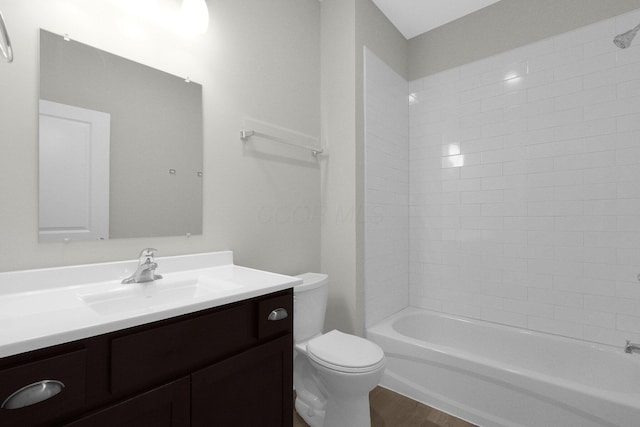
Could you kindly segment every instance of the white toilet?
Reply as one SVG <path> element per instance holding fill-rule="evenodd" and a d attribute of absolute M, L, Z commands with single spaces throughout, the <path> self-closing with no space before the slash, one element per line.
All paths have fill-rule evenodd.
<path fill-rule="evenodd" d="M 369 392 L 376 387 L 382 375 L 385 364 L 385 358 L 382 349 L 371 341 L 335 330 L 322 334 L 328 294 L 328 275 L 313 273 L 307 273 L 297 276 L 304 280 L 302 284 L 294 287 L 294 385 L 297 395 L 295 407 L 300 416 L 312 427 L 370 427 Z"/>

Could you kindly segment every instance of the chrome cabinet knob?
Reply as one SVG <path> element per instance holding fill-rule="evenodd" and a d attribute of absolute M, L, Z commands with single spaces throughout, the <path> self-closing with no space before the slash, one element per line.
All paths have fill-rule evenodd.
<path fill-rule="evenodd" d="M 276 321 L 284 319 L 288 317 L 288 313 L 286 309 L 282 308 L 278 308 L 270 312 L 268 316 L 268 320 L 271 321 Z"/>

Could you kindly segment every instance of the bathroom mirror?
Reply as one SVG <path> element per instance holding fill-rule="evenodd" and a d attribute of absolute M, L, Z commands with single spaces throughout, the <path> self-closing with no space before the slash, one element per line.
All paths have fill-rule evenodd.
<path fill-rule="evenodd" d="M 203 139 L 202 86 L 185 78 L 172 75 L 41 29 L 40 36 L 39 192 L 39 238 L 41 242 L 191 235 L 202 234 L 202 203 Z"/>

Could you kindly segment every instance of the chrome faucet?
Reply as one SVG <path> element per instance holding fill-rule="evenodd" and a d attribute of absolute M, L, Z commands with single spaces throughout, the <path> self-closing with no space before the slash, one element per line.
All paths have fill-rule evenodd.
<path fill-rule="evenodd" d="M 628 340 L 626 340 L 626 344 L 624 348 L 625 353 L 629 353 L 630 354 L 635 350 L 640 350 L 640 345 L 638 344 L 632 343 Z"/>
<path fill-rule="evenodd" d="M 151 248 L 144 248 L 139 255 L 139 264 L 135 273 L 128 277 L 122 280 L 121 284 L 139 283 L 162 279 L 162 275 L 155 274 L 155 270 L 158 266 L 154 259 L 155 254 L 158 250 Z"/>

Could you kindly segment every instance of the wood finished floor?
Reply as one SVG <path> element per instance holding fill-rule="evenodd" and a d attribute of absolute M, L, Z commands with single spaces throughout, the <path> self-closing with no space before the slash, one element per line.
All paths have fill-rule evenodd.
<path fill-rule="evenodd" d="M 370 393 L 370 403 L 372 427 L 477 427 L 472 424 L 449 415 L 412 400 L 382 387 L 378 387 Z M 301 417 L 294 411 L 294 427 L 308 427 Z"/>

